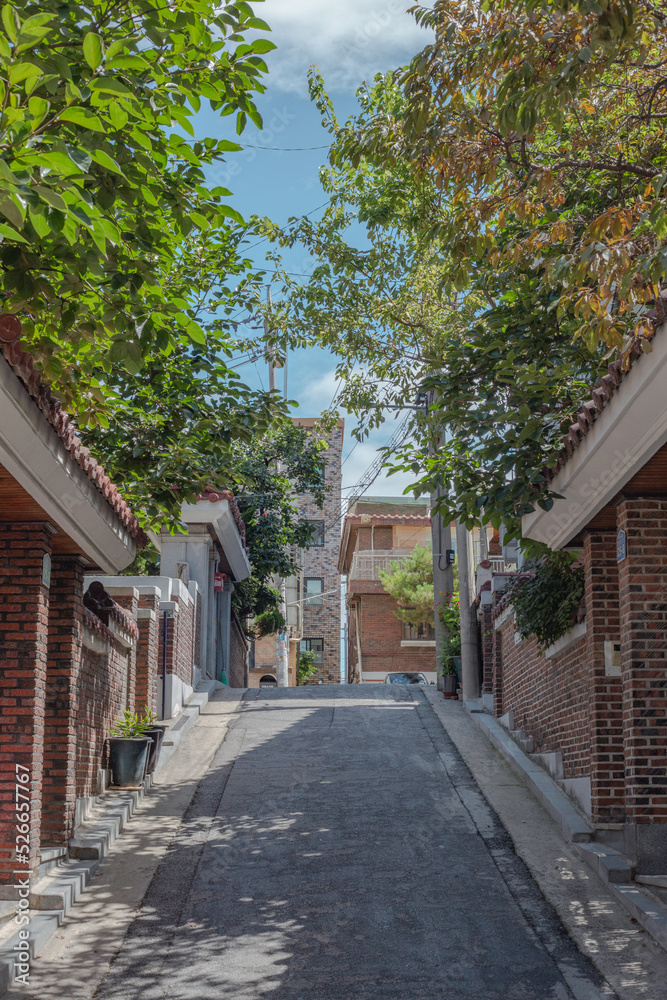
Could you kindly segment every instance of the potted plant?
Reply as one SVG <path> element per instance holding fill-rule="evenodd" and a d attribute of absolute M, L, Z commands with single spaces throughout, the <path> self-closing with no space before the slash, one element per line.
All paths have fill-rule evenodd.
<path fill-rule="evenodd" d="M 460 678 L 461 662 L 460 609 L 458 599 L 452 594 L 446 594 L 438 609 L 438 616 L 446 631 L 445 643 L 440 666 L 440 673 L 443 677 L 444 698 L 456 698 Z"/>
<path fill-rule="evenodd" d="M 144 779 L 149 749 L 153 741 L 147 734 L 149 726 L 140 715 L 126 710 L 123 716 L 115 721 L 109 732 L 109 753 L 113 784 L 122 787 L 140 786 Z"/>
<path fill-rule="evenodd" d="M 164 734 L 167 727 L 166 724 L 157 724 L 157 715 L 145 706 L 144 713 L 142 717 L 143 723 L 147 726 L 145 735 L 151 738 L 153 742 L 149 748 L 146 767 L 146 774 L 152 774 L 155 769 L 159 755 Z"/>

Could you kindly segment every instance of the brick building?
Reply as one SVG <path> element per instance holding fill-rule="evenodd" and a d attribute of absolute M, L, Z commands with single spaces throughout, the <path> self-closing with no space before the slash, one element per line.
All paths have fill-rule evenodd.
<path fill-rule="evenodd" d="M 378 571 L 389 569 L 412 552 L 416 545 L 431 547 L 431 527 L 428 504 L 423 501 L 400 498 L 376 498 L 368 497 L 356 502 L 345 517 L 339 551 L 338 568 L 347 578 L 347 682 L 382 682 L 388 672 L 419 671 L 424 673 L 427 680 L 435 682 L 435 632 L 431 623 L 416 630 L 396 617 L 396 601 L 384 591 Z"/>
<path fill-rule="evenodd" d="M 510 598 L 502 596 L 503 578 L 495 575 L 481 592 L 484 633 L 492 630 L 492 642 L 485 642 L 484 696 L 511 729 L 519 730 L 595 824 L 598 838 L 622 849 L 643 874 L 662 873 L 667 847 L 667 505 L 667 329 L 656 333 L 651 355 L 633 350 L 629 371 L 614 363 L 567 433 L 556 470 L 549 473 L 558 498 L 549 512 L 540 510 L 523 518 L 523 534 L 558 549 L 580 551 L 585 571 L 585 600 L 577 624 L 541 656 L 533 639 L 518 641 Z"/>
<path fill-rule="evenodd" d="M 175 551 L 183 539 L 170 535 L 162 549 L 184 557 L 173 576 L 148 578 L 117 575 L 131 563 L 144 536 L 120 494 L 80 440 L 71 421 L 41 379 L 19 341 L 20 325 L 12 316 L 0 316 L 0 705 L 0 899 L 16 900 L 17 871 L 29 876 L 33 885 L 50 866 L 67 857 L 75 829 L 108 786 L 108 730 L 125 710 L 142 711 L 146 706 L 166 719 L 177 714 L 201 679 L 214 678 L 222 665 L 231 681 L 243 686 L 247 644 L 228 611 L 233 582 L 249 572 L 240 517 L 230 494 L 207 495 L 188 514 L 195 528 L 189 549 Z M 198 584 L 196 573 L 205 572 L 206 590 Z M 17 815 L 28 817 L 17 828 Z"/>
<path fill-rule="evenodd" d="M 84 571 L 94 568 L 117 573 L 133 560 L 140 532 L 136 521 L 104 471 L 77 439 L 74 427 L 20 345 L 20 325 L 11 315 L 0 318 L 0 588 L 0 693 L 2 700 L 0 739 L 0 898 L 15 898 L 15 870 L 24 871 L 34 879 L 50 851 L 59 856 L 74 827 L 77 805 L 98 791 L 98 771 L 103 766 L 104 742 L 109 723 L 124 708 L 132 705 L 144 682 L 136 683 L 137 624 L 133 606 L 128 612 L 112 601 L 102 617 L 84 604 Z M 17 840 L 16 807 L 29 799 L 29 829 Z"/>
<path fill-rule="evenodd" d="M 299 514 L 311 522 L 314 529 L 314 539 L 310 547 L 294 554 L 299 570 L 298 575 L 284 581 L 288 633 L 285 641 L 289 644 L 288 659 L 288 687 L 297 684 L 297 657 L 300 649 L 315 651 L 318 670 L 308 679 L 307 684 L 340 683 L 341 671 L 341 581 L 337 565 L 340 536 L 341 474 L 344 422 L 341 418 L 325 438 L 327 442 L 325 480 L 327 489 L 323 508 L 318 507 L 313 497 L 307 493 L 296 497 Z M 270 678 L 276 678 L 276 636 L 267 636 L 254 642 L 248 686 L 255 687 L 271 683 Z M 295 418 L 295 424 L 310 429 L 319 422 L 314 418 Z"/>
<path fill-rule="evenodd" d="M 298 498 L 299 514 L 311 521 L 315 529 L 315 539 L 309 548 L 300 552 L 299 563 L 301 569 L 299 592 L 302 612 L 300 648 L 315 651 L 318 671 L 308 680 L 308 684 L 338 684 L 341 678 L 341 582 L 338 566 L 338 551 L 340 540 L 340 512 L 342 480 L 342 456 L 344 424 L 342 418 L 326 437 L 327 443 L 325 480 L 327 489 L 323 509 L 319 508 L 311 496 L 303 495 Z M 302 427 L 312 426 L 316 421 L 302 418 L 294 421 Z"/>

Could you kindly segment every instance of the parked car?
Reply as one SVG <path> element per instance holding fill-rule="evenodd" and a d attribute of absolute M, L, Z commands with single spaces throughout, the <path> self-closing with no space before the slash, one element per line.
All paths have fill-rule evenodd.
<path fill-rule="evenodd" d="M 429 685 L 423 673 L 413 672 L 401 672 L 399 673 L 390 673 L 386 675 L 384 683 L 399 684 L 408 684 Z"/>

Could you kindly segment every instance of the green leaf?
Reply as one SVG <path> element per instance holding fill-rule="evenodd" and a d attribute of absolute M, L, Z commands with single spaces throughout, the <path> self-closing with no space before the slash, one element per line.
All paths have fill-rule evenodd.
<path fill-rule="evenodd" d="M 104 132 L 105 128 L 99 117 L 88 109 L 77 107 L 71 107 L 63 110 L 59 116 L 61 121 L 73 123 L 94 131 Z"/>
<path fill-rule="evenodd" d="M 223 216 L 231 219 L 241 225 L 245 223 L 243 216 L 236 210 L 226 205 L 215 206 L 219 213 Z"/>
<path fill-rule="evenodd" d="M 10 68 L 9 75 L 9 80 L 10 84 L 15 85 L 31 79 L 37 80 L 42 74 L 40 68 L 35 64 L 27 62 L 17 62 Z"/>
<path fill-rule="evenodd" d="M 24 236 L 4 224 L 0 223 L 0 237 L 28 244 L 29 242 Z"/>
<path fill-rule="evenodd" d="M 102 38 L 93 32 L 89 32 L 84 36 L 83 47 L 84 56 L 90 68 L 94 71 L 100 66 L 103 60 L 103 45 Z"/>
<path fill-rule="evenodd" d="M 109 116 L 114 127 L 119 130 L 123 128 L 127 122 L 129 117 L 125 109 L 117 104 L 111 104 L 108 109 Z"/>
<path fill-rule="evenodd" d="M 20 26 L 20 22 L 14 8 L 8 4 L 4 4 L 1 11 L 2 21 L 6 32 L 12 42 L 16 44 L 18 37 L 18 31 Z"/>
<path fill-rule="evenodd" d="M 250 50 L 258 54 L 264 54 L 276 49 L 276 44 L 267 39 L 257 39 L 250 44 Z"/>
<path fill-rule="evenodd" d="M 86 150 L 67 145 L 67 152 L 69 156 L 76 165 L 82 172 L 87 173 L 89 170 L 92 160 L 91 154 Z"/>
<path fill-rule="evenodd" d="M 123 172 L 120 167 L 112 157 L 107 154 L 104 150 L 97 149 L 89 151 L 93 160 L 99 165 L 120 175 L 120 176 L 124 176 Z"/>
<path fill-rule="evenodd" d="M 0 196 L 0 212 L 15 226 L 19 229 L 23 227 L 25 216 L 25 211 L 16 198 L 8 195 Z"/>
<path fill-rule="evenodd" d="M 36 185 L 34 189 L 41 199 L 52 207 L 60 211 L 65 212 L 67 211 L 67 206 L 61 195 L 49 187 L 42 185 Z"/>
<path fill-rule="evenodd" d="M 114 96 L 132 97 L 131 91 L 117 79 L 110 77 L 97 77 L 89 82 L 89 87 L 97 94 L 106 94 Z"/>
<path fill-rule="evenodd" d="M 48 101 L 40 97 L 33 96 L 29 98 L 28 105 L 28 109 L 35 119 L 33 126 L 35 129 L 42 122 L 48 111 L 50 106 Z"/>

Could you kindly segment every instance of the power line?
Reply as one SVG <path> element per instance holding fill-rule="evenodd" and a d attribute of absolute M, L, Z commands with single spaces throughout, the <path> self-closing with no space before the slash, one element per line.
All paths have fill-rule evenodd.
<path fill-rule="evenodd" d="M 328 144 L 318 146 L 304 147 L 279 147 L 256 145 L 244 143 L 245 144 L 238 144 L 246 148 L 276 151 L 310 151 L 331 148 Z"/>
<path fill-rule="evenodd" d="M 386 453 L 397 449 L 407 437 L 410 431 L 411 416 L 408 414 L 401 423 L 389 442 L 381 448 L 384 454 L 380 454 L 366 471 L 353 489 L 352 493 L 346 501 L 342 499 L 336 506 L 335 512 L 327 521 L 325 527 L 329 528 L 340 522 L 352 505 L 363 496 L 378 477 L 385 463 Z"/>

